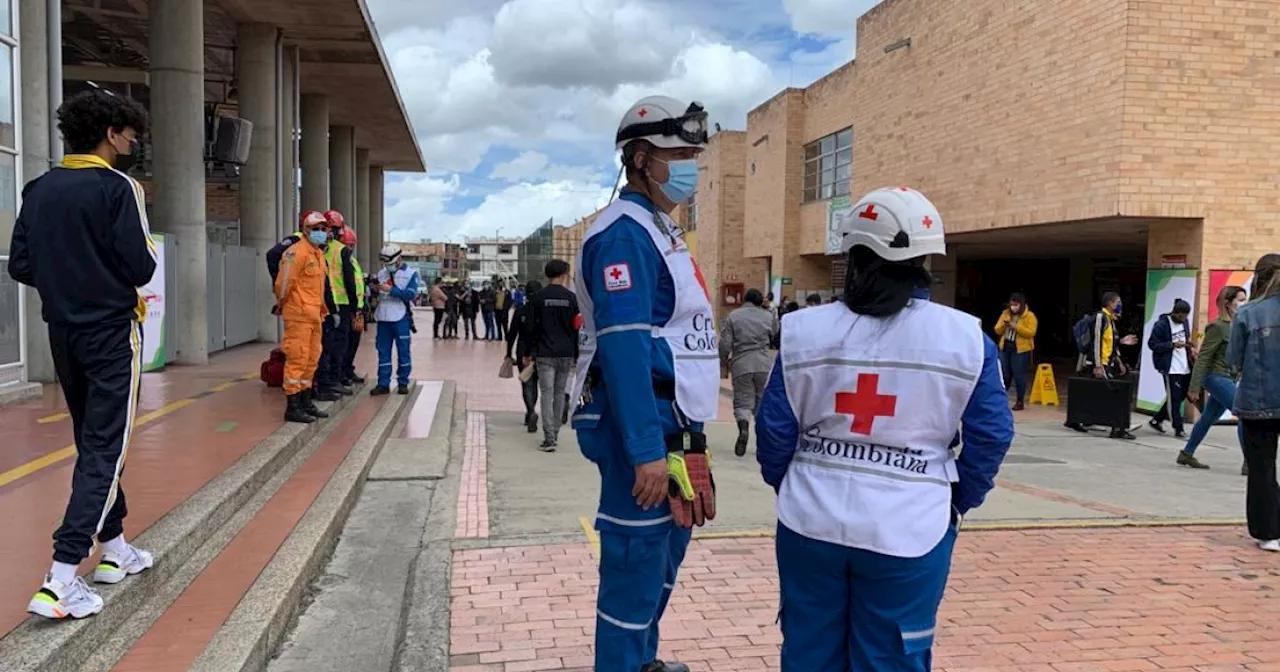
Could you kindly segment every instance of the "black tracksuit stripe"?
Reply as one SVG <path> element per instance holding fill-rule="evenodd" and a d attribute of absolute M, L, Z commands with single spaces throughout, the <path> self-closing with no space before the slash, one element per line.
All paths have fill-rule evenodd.
<path fill-rule="evenodd" d="M 71 496 L 61 525 L 54 535 L 54 561 L 76 564 L 92 553 L 94 537 L 103 542 L 123 533 L 123 520 L 127 514 L 126 498 L 120 484 L 138 408 L 142 363 L 142 323 L 130 321 L 89 326 L 49 325 L 50 342 L 56 369 L 72 418 L 77 449 Z"/>

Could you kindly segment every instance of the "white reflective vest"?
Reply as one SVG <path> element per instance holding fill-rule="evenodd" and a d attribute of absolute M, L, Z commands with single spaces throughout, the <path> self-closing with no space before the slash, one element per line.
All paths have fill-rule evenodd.
<path fill-rule="evenodd" d="M 619 198 L 609 205 L 584 236 L 583 246 L 625 215 L 640 224 L 651 237 L 674 282 L 675 302 L 672 316 L 665 325 L 649 327 L 654 338 L 664 338 L 674 357 L 676 405 L 687 418 L 694 421 L 714 421 L 719 407 L 719 362 L 718 343 L 709 297 L 701 274 L 683 239 L 670 237 L 654 224 L 654 213 L 639 205 Z M 593 312 L 594 307 L 584 274 L 581 248 L 574 263 L 578 272 L 575 285 L 584 325 L 579 333 L 580 350 L 569 398 L 576 400 L 580 398 L 587 373 L 596 352 L 596 330 Z M 600 271 L 615 274 L 614 282 L 620 282 L 624 269 L 610 267 Z M 664 214 L 658 214 L 670 231 L 677 226 Z M 603 277 L 590 280 L 608 285 L 609 279 Z M 650 380 L 633 382 L 649 386 Z"/>
<path fill-rule="evenodd" d="M 797 311 L 783 317 L 780 355 L 788 400 L 801 432 L 795 453 L 776 502 L 780 522 L 805 537 L 908 559 L 926 554 L 943 538 L 950 520 L 951 484 L 959 479 L 951 445 L 982 369 L 985 349 L 980 322 L 973 316 L 924 300 L 914 300 L 897 315 L 887 318 L 859 316 L 841 302 Z"/>

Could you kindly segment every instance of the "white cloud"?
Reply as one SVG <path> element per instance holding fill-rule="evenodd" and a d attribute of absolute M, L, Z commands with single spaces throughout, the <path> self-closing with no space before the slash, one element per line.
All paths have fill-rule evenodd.
<path fill-rule="evenodd" d="M 500 9 L 494 21 L 491 61 L 498 80 L 512 86 L 588 87 L 610 92 L 624 82 L 656 83 L 666 78 L 676 57 L 692 35 L 690 29 L 673 26 L 664 15 L 650 5 L 632 0 L 513 0 Z"/>
<path fill-rule="evenodd" d="M 582 166 L 568 166 L 551 164 L 547 155 L 534 151 L 525 151 L 512 160 L 496 165 L 488 176 L 492 179 L 510 182 L 540 182 L 544 181 L 586 183 L 601 183 L 604 177 L 598 169 Z"/>
<path fill-rule="evenodd" d="M 789 54 L 790 63 L 776 73 L 762 58 L 773 61 L 776 56 L 744 37 L 732 42 L 717 34 L 717 29 L 741 36 L 789 20 L 800 25 L 791 5 L 822 4 L 811 0 L 702 0 L 694 8 L 685 0 L 475 0 L 455 4 L 409 0 L 369 0 L 386 50 L 432 175 L 406 175 L 388 185 L 387 229 L 406 239 L 447 238 L 457 233 L 490 235 L 500 225 L 505 236 L 528 231 L 549 217 L 566 223 L 592 212 L 608 198 L 617 163 L 612 140 L 619 117 L 640 97 L 657 93 L 703 102 L 714 121 L 728 128 L 743 128 L 746 112 L 795 80 L 797 69 L 819 71 L 836 46 L 818 54 Z M 484 165 L 495 147 L 516 157 L 498 165 Z M 467 193 L 465 186 L 479 183 L 488 194 Z M 458 215 L 458 203 L 477 204 Z"/>
<path fill-rule="evenodd" d="M 848 36 L 855 31 L 857 18 L 871 7 L 878 4 L 879 0 L 805 0 L 783 0 L 784 7 L 790 17 L 792 27 L 797 33 Z"/>
<path fill-rule="evenodd" d="M 462 214 L 449 214 L 445 207 L 447 199 L 466 194 L 456 176 L 452 178 L 418 177 L 387 183 L 387 197 L 396 202 L 386 208 L 387 238 L 403 242 L 416 242 L 420 240 L 454 240 L 467 236 L 493 236 L 500 227 L 502 235 L 522 237 L 550 218 L 558 224 L 568 224 L 604 206 L 612 190 L 597 183 L 566 180 L 538 183 L 522 182 L 484 196 L 477 206 Z"/>

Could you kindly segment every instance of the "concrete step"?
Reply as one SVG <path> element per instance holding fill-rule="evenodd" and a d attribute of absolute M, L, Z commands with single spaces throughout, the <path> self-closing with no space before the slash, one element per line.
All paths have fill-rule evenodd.
<path fill-rule="evenodd" d="M 4 672 L 63 672 L 80 669 L 109 669 L 114 660 L 109 653 L 133 642 L 165 608 L 164 597 L 176 595 L 201 570 L 252 515 L 255 507 L 297 467 L 299 456 L 313 450 L 352 410 L 365 390 L 357 388 L 356 395 L 320 406 L 333 414 L 331 418 L 307 425 L 285 424 L 132 541 L 155 554 L 155 567 L 114 586 L 97 586 L 106 604 L 102 613 L 84 620 L 52 622 L 32 617 L 0 639 L 0 659 Z"/>
<path fill-rule="evenodd" d="M 315 636 L 304 647 L 311 658 L 328 661 L 330 667 L 308 664 L 304 669 L 379 670 L 370 658 L 357 654 L 352 667 L 341 661 L 372 640 L 364 634 L 377 633 L 385 646 L 375 647 L 383 657 L 394 653 L 400 627 L 401 607 L 362 592 L 368 586 L 356 577 L 375 578 L 381 594 L 394 600 L 405 595 L 405 579 L 399 574 L 417 559 L 408 549 L 418 549 L 421 530 L 404 521 L 426 521 L 435 481 L 445 476 L 451 435 L 464 426 L 464 404 L 453 382 L 444 382 L 430 399 L 423 383 L 395 417 L 384 406 L 341 465 L 193 665 L 191 672 L 263 672 L 282 648 L 303 610 L 319 606 L 312 600 L 324 600 L 325 568 L 355 558 L 354 566 L 339 572 L 339 579 L 353 578 L 339 602 L 323 610 L 336 617 L 322 616 L 323 627 L 306 629 Z M 399 517 L 382 509 L 371 513 L 367 506 L 356 523 L 365 533 L 351 535 L 343 529 L 367 485 L 373 492 L 395 502 Z M 431 404 L 435 407 L 429 435 L 412 445 L 400 436 L 408 416 Z M 394 562 L 386 562 L 377 550 L 389 545 L 401 551 Z M 365 603 L 372 610 L 356 614 L 346 605 Z M 346 546 L 335 556 L 331 555 L 340 543 Z"/>

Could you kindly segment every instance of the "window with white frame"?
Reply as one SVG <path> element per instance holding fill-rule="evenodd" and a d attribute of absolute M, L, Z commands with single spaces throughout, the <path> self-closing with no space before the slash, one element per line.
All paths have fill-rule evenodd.
<path fill-rule="evenodd" d="M 805 160 L 803 202 L 808 202 L 849 195 L 851 177 L 853 128 L 847 128 L 836 133 L 824 137 L 805 146 Z"/>

